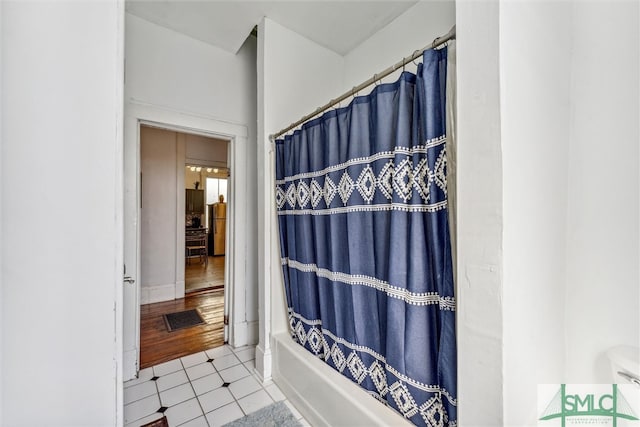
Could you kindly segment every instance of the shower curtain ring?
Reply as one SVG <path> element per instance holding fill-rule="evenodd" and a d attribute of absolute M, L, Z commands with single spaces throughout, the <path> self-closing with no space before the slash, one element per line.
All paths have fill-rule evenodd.
<path fill-rule="evenodd" d="M 420 51 L 418 50 L 416 50 L 414 51 L 412 56 L 416 56 L 415 57 L 412 61 L 412 62 L 416 67 L 420 64 L 416 64 L 415 61 L 415 60 L 419 57 L 415 55 Z"/>

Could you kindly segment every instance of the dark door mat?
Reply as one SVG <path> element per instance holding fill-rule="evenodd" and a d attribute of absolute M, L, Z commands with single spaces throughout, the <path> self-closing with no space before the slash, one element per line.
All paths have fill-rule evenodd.
<path fill-rule="evenodd" d="M 196 309 L 192 309 L 186 311 L 164 314 L 163 317 L 168 330 L 170 332 L 199 325 L 205 323 L 204 321 Z"/>

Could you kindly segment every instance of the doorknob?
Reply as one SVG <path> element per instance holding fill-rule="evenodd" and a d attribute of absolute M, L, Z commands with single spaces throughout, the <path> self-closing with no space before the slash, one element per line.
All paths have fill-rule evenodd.
<path fill-rule="evenodd" d="M 125 282 L 131 284 L 135 283 L 135 279 L 131 278 L 133 277 L 128 276 L 124 276 L 123 282 Z"/>

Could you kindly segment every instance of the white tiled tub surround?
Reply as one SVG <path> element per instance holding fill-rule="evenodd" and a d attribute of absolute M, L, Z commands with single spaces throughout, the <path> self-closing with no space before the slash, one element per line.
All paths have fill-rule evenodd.
<path fill-rule="evenodd" d="M 309 425 L 291 403 L 287 401 L 275 383 L 269 382 L 263 384 L 253 376 L 255 347 L 251 346 L 234 349 L 226 345 L 140 370 L 138 378 L 124 383 L 124 419 L 125 426 L 137 427 L 166 416 L 171 427 L 217 427 L 239 418 L 277 401 L 283 401 L 304 427 Z"/>

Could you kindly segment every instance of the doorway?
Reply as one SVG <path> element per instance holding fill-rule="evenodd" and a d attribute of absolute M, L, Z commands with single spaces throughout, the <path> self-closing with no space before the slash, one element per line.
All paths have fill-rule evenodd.
<path fill-rule="evenodd" d="M 229 171 L 227 167 L 215 167 L 192 164 L 187 164 L 185 170 L 185 184 L 187 188 L 186 218 L 185 222 L 187 237 L 192 243 L 186 242 L 185 290 L 186 294 L 208 290 L 216 290 L 224 288 L 225 265 L 227 246 L 227 202 L 229 198 L 228 184 Z M 188 201 L 195 198 L 200 198 L 195 204 Z M 220 143 L 212 139 L 211 144 Z M 189 212 L 195 208 L 196 212 Z M 205 240 L 199 240 L 203 236 Z"/>
<path fill-rule="evenodd" d="M 228 152 L 227 165 L 229 169 L 241 172 L 228 181 L 228 190 L 231 195 L 228 205 L 227 232 L 228 249 L 225 255 L 225 282 L 224 303 L 225 315 L 228 322 L 226 341 L 236 347 L 255 341 L 256 320 L 247 317 L 247 303 L 253 304 L 253 294 L 249 294 L 251 298 L 247 301 L 247 273 L 255 276 L 254 268 L 246 269 L 248 258 L 254 254 L 246 252 L 247 239 L 252 240 L 252 234 L 248 234 L 244 228 L 235 231 L 234 223 L 247 223 L 247 211 L 234 208 L 249 204 L 247 191 L 235 192 L 236 187 L 245 189 L 249 182 L 247 178 L 253 174 L 248 167 L 247 127 L 168 110 L 154 106 L 129 102 L 125 111 L 124 173 L 123 177 L 124 195 L 124 238 L 123 247 L 126 270 L 125 274 L 131 278 L 125 285 L 123 295 L 123 314 L 124 380 L 135 378 L 140 367 L 140 333 L 141 305 L 178 299 L 185 297 L 184 277 L 175 277 L 172 283 L 147 283 L 142 273 L 141 228 L 141 211 L 144 207 L 140 149 L 140 136 L 142 127 L 146 126 L 200 136 L 227 140 Z M 185 230 L 184 199 L 184 172 L 186 158 L 181 164 L 174 163 L 181 173 L 166 189 L 180 198 L 174 209 L 176 222 L 181 221 L 181 226 L 174 226 L 175 272 L 180 272 L 185 262 L 183 253 L 175 248 L 184 247 Z"/>
<path fill-rule="evenodd" d="M 141 309 L 141 342 L 140 353 L 141 369 L 149 365 L 150 361 L 157 363 L 211 348 L 214 342 L 223 345 L 224 327 L 224 260 L 209 262 L 208 242 L 214 240 L 208 231 L 214 231 L 207 220 L 208 212 L 214 205 L 207 205 L 205 198 L 207 177 L 223 175 L 227 169 L 228 140 L 224 140 L 143 124 L 140 128 L 141 207 L 140 212 L 140 283 L 143 294 Z M 168 329 L 162 320 L 181 306 L 194 304 L 200 313 L 205 313 L 203 323 L 177 333 Z M 188 283 L 201 292 L 217 287 L 216 293 L 205 298 L 194 298 L 184 301 Z M 218 229 L 227 230 L 225 218 L 217 224 Z M 215 283 L 209 281 L 210 276 L 221 276 Z M 223 243 L 222 255 L 226 252 L 226 242 Z M 181 336 L 189 332 L 189 341 Z M 174 339 L 178 334 L 183 338 Z"/>

